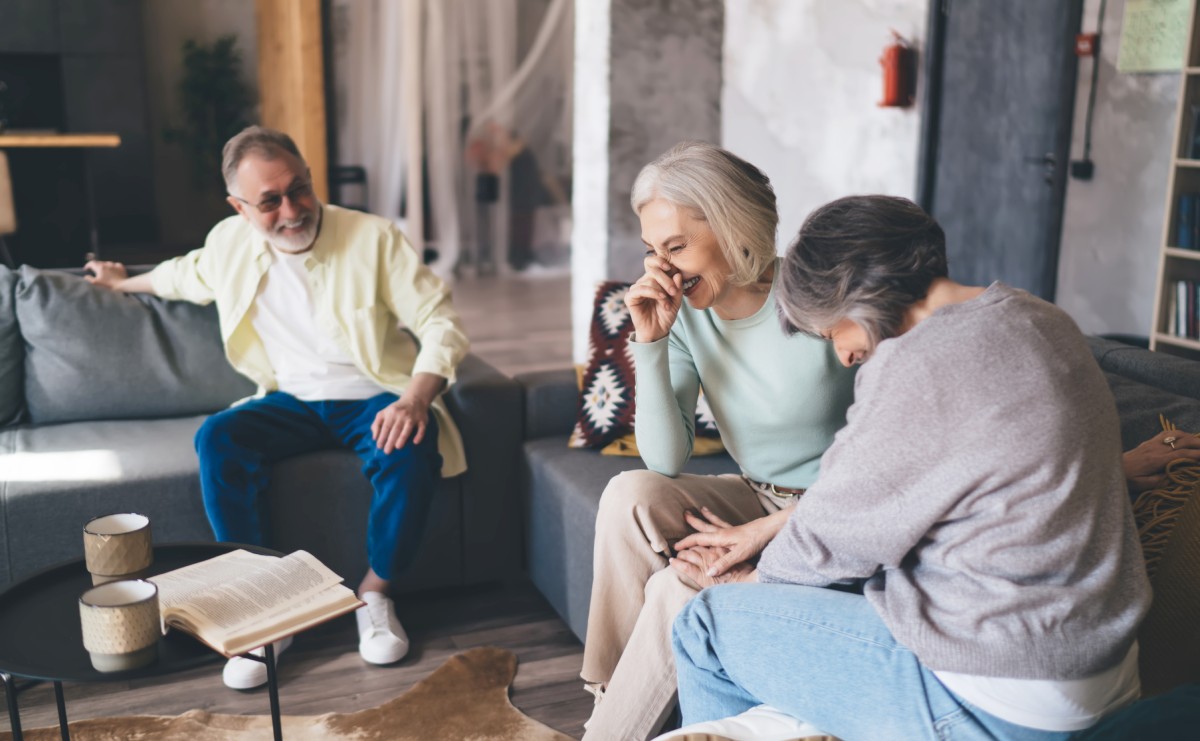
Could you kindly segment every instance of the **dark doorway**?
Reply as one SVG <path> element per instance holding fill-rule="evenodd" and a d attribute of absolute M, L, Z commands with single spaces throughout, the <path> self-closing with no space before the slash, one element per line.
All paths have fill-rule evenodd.
<path fill-rule="evenodd" d="M 1074 39 L 1080 28 L 1083 1 L 1009 0 L 931 0 L 920 174 L 920 200 L 945 228 L 951 277 L 969 285 L 986 285 L 996 278 L 1050 300 L 1054 299 L 1076 79 Z"/>

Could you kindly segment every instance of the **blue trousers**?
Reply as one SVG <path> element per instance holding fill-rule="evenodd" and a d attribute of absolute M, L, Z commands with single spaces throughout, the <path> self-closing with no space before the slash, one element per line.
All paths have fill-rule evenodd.
<path fill-rule="evenodd" d="M 371 425 L 379 412 L 399 398 L 386 392 L 365 400 L 305 402 L 280 391 L 212 415 L 200 428 L 195 439 L 204 505 L 216 540 L 261 545 L 265 542 L 258 504 L 258 495 L 268 487 L 271 465 L 286 458 L 322 449 L 341 447 L 352 449 L 363 462 L 363 472 L 374 489 L 368 521 L 367 550 L 370 567 L 384 580 L 412 563 L 443 463 L 437 447 L 438 430 L 432 412 L 421 444 L 410 441 L 388 456 L 376 447 L 371 435 Z"/>
<path fill-rule="evenodd" d="M 909 649 L 899 643 L 863 596 L 836 590 L 783 584 L 730 584 L 706 588 L 687 605 L 675 620 L 673 638 L 683 722 L 689 724 L 735 715 L 764 703 L 842 739 L 899 739 L 1059 741 L 1072 734 L 1037 730 L 1009 723 L 968 704 L 946 689 Z"/>

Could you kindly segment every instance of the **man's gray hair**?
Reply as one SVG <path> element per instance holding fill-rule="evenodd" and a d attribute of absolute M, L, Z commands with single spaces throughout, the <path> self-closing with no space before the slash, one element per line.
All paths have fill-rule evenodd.
<path fill-rule="evenodd" d="M 307 164 L 293 140 L 284 132 L 253 124 L 230 138 L 223 148 L 222 172 L 228 191 L 232 194 L 236 184 L 237 170 L 242 160 L 249 154 L 254 154 L 268 160 L 275 159 L 282 151 L 294 155 L 306 169 Z"/>
<path fill-rule="evenodd" d="M 778 222 L 775 194 L 766 175 L 754 166 L 722 148 L 701 141 L 686 141 L 677 145 L 643 168 L 635 180 L 631 193 L 631 205 L 636 214 L 649 202 L 660 198 L 676 206 L 688 209 L 707 222 L 731 267 L 730 283 L 736 287 L 754 284 L 776 258 L 775 238 Z"/>
<path fill-rule="evenodd" d="M 873 348 L 880 342 L 900 334 L 909 307 L 925 298 L 934 279 L 948 276 L 944 231 L 934 218 L 908 199 L 881 195 L 847 196 L 820 207 L 808 216 L 784 257 L 777 295 L 777 311 L 785 334 L 802 333 L 818 337 L 844 319 L 850 319 L 864 329 Z"/>

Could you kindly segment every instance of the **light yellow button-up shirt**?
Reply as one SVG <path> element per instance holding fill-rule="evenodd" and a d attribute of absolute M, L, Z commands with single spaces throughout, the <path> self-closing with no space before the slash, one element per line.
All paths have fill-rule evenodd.
<path fill-rule="evenodd" d="M 428 372 L 454 381 L 455 369 L 469 348 L 447 286 L 423 264 L 420 256 L 398 228 L 384 218 L 324 204 L 319 235 L 305 262 L 318 326 L 338 342 L 360 371 L 387 390 L 402 395 L 415 373 Z M 259 396 L 277 389 L 275 374 L 264 347 L 249 318 L 249 311 L 272 260 L 266 241 L 244 217 L 235 214 L 214 226 L 203 247 L 158 265 L 149 276 L 156 295 L 201 304 L 216 302 L 222 339 L 231 366 L 259 385 Z M 439 431 L 438 444 L 443 460 L 442 476 L 455 476 L 467 469 L 461 436 L 440 397 L 432 405 Z"/>

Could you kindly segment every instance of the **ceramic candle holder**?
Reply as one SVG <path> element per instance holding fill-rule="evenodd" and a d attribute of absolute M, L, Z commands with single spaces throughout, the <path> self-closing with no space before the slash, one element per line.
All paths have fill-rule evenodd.
<path fill-rule="evenodd" d="M 142 667 L 154 661 L 157 655 L 157 646 L 161 631 L 157 586 L 146 580 L 121 580 L 106 583 L 89 589 L 79 599 L 83 644 L 89 653 L 92 665 L 100 672 L 122 671 Z"/>
<path fill-rule="evenodd" d="M 118 513 L 95 518 L 86 523 L 83 530 L 85 559 L 88 571 L 92 574 L 93 584 L 101 584 L 112 580 L 137 578 L 143 576 L 153 561 L 153 555 L 150 522 L 148 516 L 132 513 Z"/>

